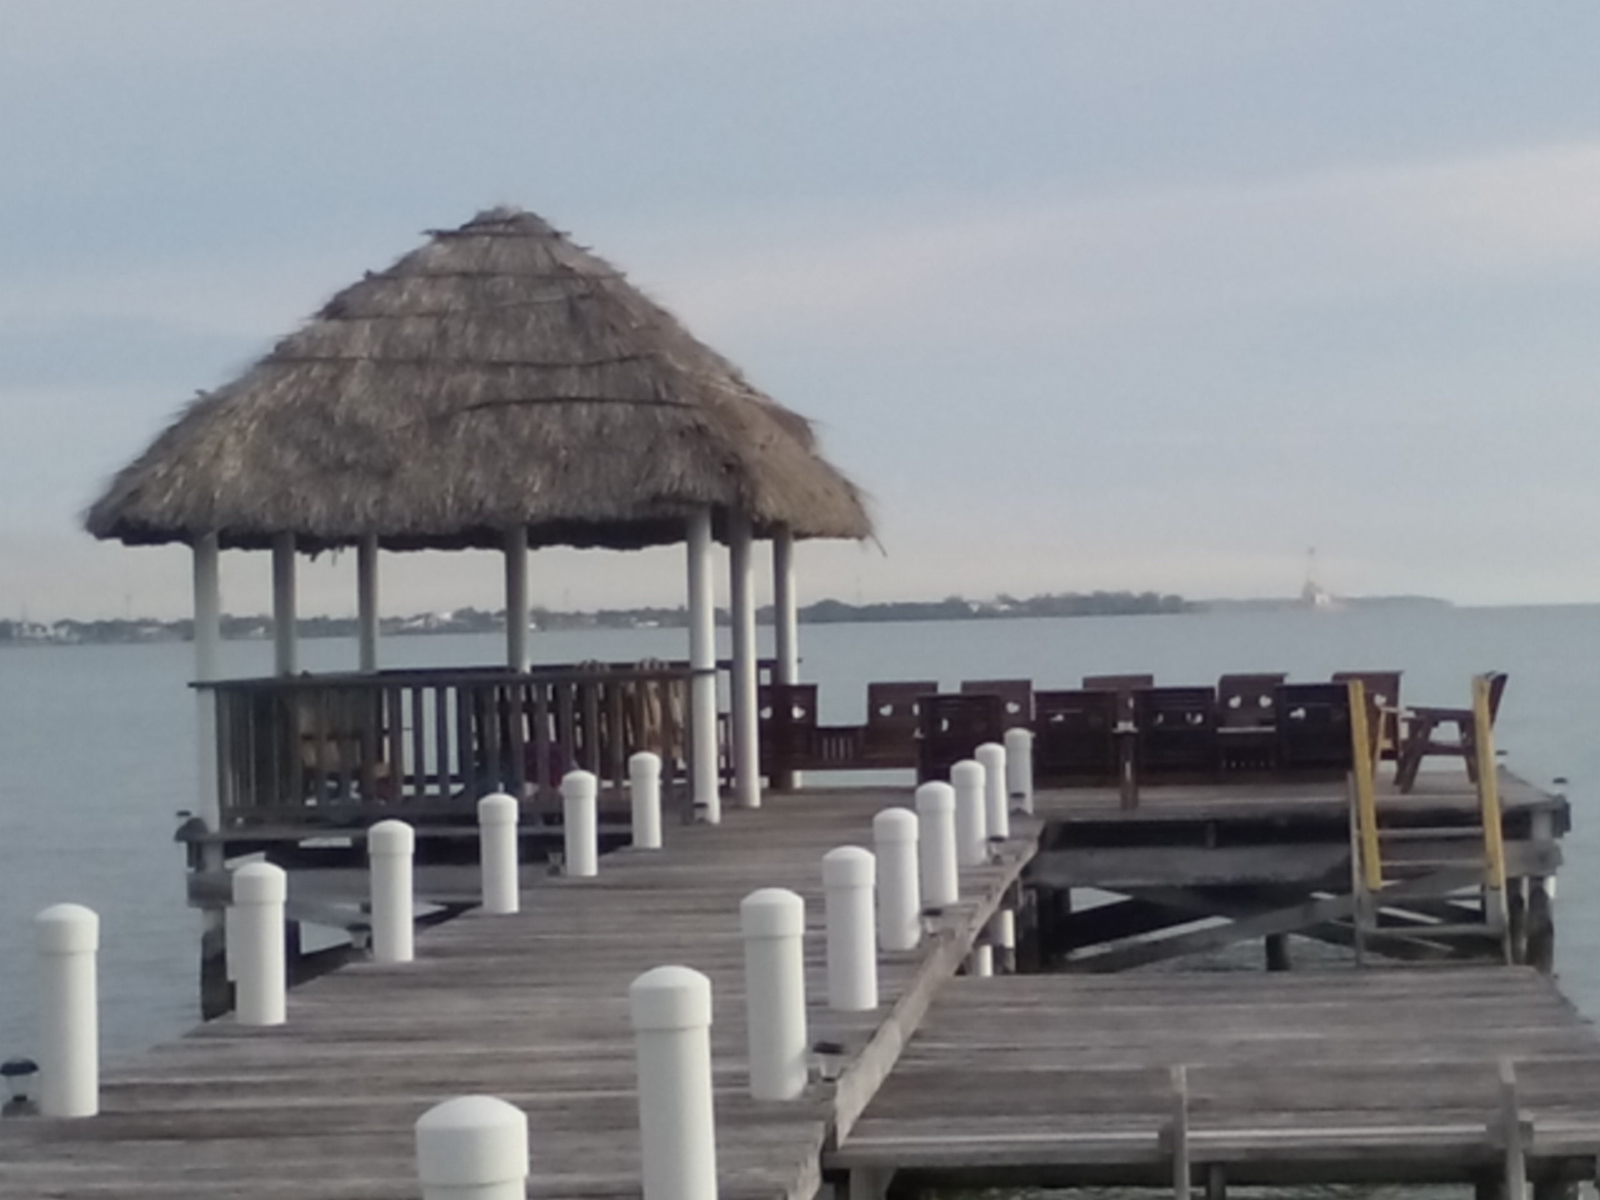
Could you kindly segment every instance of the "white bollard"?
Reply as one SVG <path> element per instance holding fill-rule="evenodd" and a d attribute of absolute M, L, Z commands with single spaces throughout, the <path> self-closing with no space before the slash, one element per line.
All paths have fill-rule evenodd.
<path fill-rule="evenodd" d="M 561 783 L 563 802 L 565 866 L 564 873 L 569 876 L 590 877 L 598 875 L 597 779 L 591 772 L 575 769 L 564 776 Z"/>
<path fill-rule="evenodd" d="M 881 949 L 892 951 L 908 951 L 916 948 L 921 938 L 921 906 L 918 867 L 919 822 L 916 814 L 905 808 L 895 807 L 879 811 L 872 820 L 878 877 L 877 890 L 878 936 Z"/>
<path fill-rule="evenodd" d="M 985 822 L 987 839 L 1006 839 L 1010 837 L 1009 820 L 1009 806 L 1006 791 L 1007 756 L 1004 746 L 990 741 L 976 748 L 975 758 L 985 770 Z"/>
<path fill-rule="evenodd" d="M 1026 728 L 1012 728 L 1005 733 L 1004 740 L 1006 755 L 1006 786 L 1011 811 L 1032 814 L 1034 810 L 1033 783 L 1033 750 L 1034 734 Z"/>
<path fill-rule="evenodd" d="M 988 860 L 985 785 L 985 773 L 982 764 L 970 759 L 957 762 L 951 769 L 951 782 L 955 795 L 955 817 L 958 860 L 962 867 L 981 865 Z"/>
<path fill-rule="evenodd" d="M 480 867 L 482 910 L 489 914 L 503 915 L 518 913 L 520 905 L 518 821 L 520 814 L 520 805 L 516 798 L 506 793 L 493 793 L 481 798 L 476 806 L 479 828 Z"/>
<path fill-rule="evenodd" d="M 232 906 L 228 936 L 236 940 L 228 952 L 234 968 L 236 1023 L 246 1026 L 273 1026 L 285 1023 L 287 977 L 284 921 L 287 892 L 287 872 L 273 864 L 258 861 L 242 865 L 232 872 Z"/>
<path fill-rule="evenodd" d="M 683 966 L 662 966 L 643 973 L 630 986 L 630 1006 L 635 1044 L 643 1200 L 717 1200 L 716 1150 L 709 1029 L 711 1022 L 711 986 L 705 975 Z"/>
<path fill-rule="evenodd" d="M 802 897 L 787 889 L 769 888 L 749 893 L 740 904 L 740 916 L 744 947 L 750 1093 L 757 1100 L 790 1100 L 802 1095 L 807 1081 L 807 1035 L 804 948 L 805 911 Z"/>
<path fill-rule="evenodd" d="M 993 975 L 993 955 L 991 946 L 986 943 L 973 946 L 966 965 L 966 973 L 972 977 L 989 977 Z"/>
<path fill-rule="evenodd" d="M 57 904 L 38 913 L 35 919 L 39 977 L 39 1110 L 46 1117 L 84 1117 L 96 1115 L 99 1105 L 99 1052 L 96 957 L 99 943 L 99 918 L 95 912 L 77 904 Z"/>
<path fill-rule="evenodd" d="M 990 923 L 990 942 L 995 951 L 996 968 L 1004 973 L 1011 974 L 1016 972 L 1016 933 L 1015 914 L 1011 908 L 1002 908 L 995 913 Z"/>
<path fill-rule="evenodd" d="M 423 1200 L 524 1200 L 529 1172 L 528 1121 L 524 1112 L 503 1100 L 487 1096 L 461 1096 L 436 1105 L 418 1119 L 414 1127 L 418 1179 L 421 1184 Z"/>
<path fill-rule="evenodd" d="M 843 1011 L 869 1011 L 878 1006 L 875 914 L 874 909 L 875 859 L 871 852 L 856 846 L 841 846 L 828 851 L 823 858 L 825 897 L 827 978 L 830 1007 Z"/>
<path fill-rule="evenodd" d="M 922 784 L 916 791 L 915 802 L 919 823 L 919 864 L 921 903 L 928 907 L 942 907 L 956 903 L 959 898 L 959 865 L 955 824 L 955 800 L 953 787 L 946 783 L 936 781 Z"/>
<path fill-rule="evenodd" d="M 660 781 L 662 767 L 660 757 L 651 751 L 639 751 L 629 758 L 629 787 L 631 803 L 632 845 L 638 849 L 659 849 L 662 844 Z"/>
<path fill-rule="evenodd" d="M 415 836 L 412 826 L 398 820 L 388 819 L 375 823 L 368 831 L 370 890 L 371 951 L 374 961 L 382 963 L 405 963 L 414 959 L 413 861 Z"/>

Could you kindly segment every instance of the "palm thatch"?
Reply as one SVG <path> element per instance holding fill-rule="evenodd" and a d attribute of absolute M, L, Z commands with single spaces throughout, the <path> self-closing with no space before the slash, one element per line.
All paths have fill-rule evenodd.
<path fill-rule="evenodd" d="M 432 239 L 388 268 L 348 287 L 238 379 L 192 403 L 139 459 L 120 472 L 85 517 L 89 533 L 133 544 L 188 542 L 214 531 L 225 547 L 259 548 L 288 531 L 308 550 L 347 545 L 373 533 L 390 549 L 500 547 L 509 528 L 527 527 L 530 544 L 631 548 L 682 541 L 685 515 L 699 507 L 749 512 L 760 534 L 786 525 L 799 537 L 866 538 L 872 529 L 857 488 L 821 457 L 810 423 L 750 386 L 734 366 L 696 339 L 613 268 L 529 212 L 496 208 Z"/>

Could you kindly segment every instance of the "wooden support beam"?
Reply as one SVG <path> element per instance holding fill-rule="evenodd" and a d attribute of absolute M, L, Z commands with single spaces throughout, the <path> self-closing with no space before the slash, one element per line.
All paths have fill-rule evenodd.
<path fill-rule="evenodd" d="M 1192 1172 L 1189 1150 L 1189 1126 L 1187 1068 L 1180 1063 L 1171 1068 L 1173 1114 L 1169 1131 L 1169 1147 L 1172 1158 L 1174 1200 L 1189 1200 L 1191 1188 Z"/>
<path fill-rule="evenodd" d="M 1505 1182 L 1504 1200 L 1528 1200 L 1526 1146 L 1531 1137 L 1531 1130 L 1525 1128 L 1520 1112 L 1515 1069 L 1512 1060 L 1503 1057 L 1499 1061 L 1499 1086 L 1500 1108 L 1498 1116 L 1498 1130 L 1490 1130 L 1498 1135 L 1503 1151 Z"/>

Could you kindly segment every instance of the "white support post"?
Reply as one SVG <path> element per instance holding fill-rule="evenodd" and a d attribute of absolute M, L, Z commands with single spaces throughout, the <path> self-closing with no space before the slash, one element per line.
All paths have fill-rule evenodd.
<path fill-rule="evenodd" d="M 875 914 L 874 910 L 875 860 L 872 853 L 858 846 L 841 846 L 828 851 L 823 858 L 825 899 L 827 977 L 830 1008 L 842 1011 L 870 1011 L 878 1006 Z"/>
<path fill-rule="evenodd" d="M 659 849 L 662 845 L 662 826 L 660 792 L 660 782 L 662 766 L 660 756 L 650 751 L 638 751 L 629 758 L 629 786 L 631 810 L 632 844 L 635 849 Z"/>
<path fill-rule="evenodd" d="M 919 822 L 916 814 L 905 808 L 893 807 L 878 812 L 873 819 L 874 847 L 877 861 L 878 881 L 877 891 L 878 937 L 881 948 L 888 951 L 908 951 L 916 948 L 921 938 L 921 904 L 918 871 Z"/>
<path fill-rule="evenodd" d="M 991 977 L 993 973 L 993 957 L 992 948 L 986 941 L 973 946 L 966 963 L 966 974 L 972 977 Z"/>
<path fill-rule="evenodd" d="M 702 974 L 683 966 L 662 966 L 636 977 L 630 988 L 630 1008 L 635 1044 L 643 1200 L 717 1200 L 716 1148 L 709 1032 L 712 1017 L 710 981 Z"/>
<path fill-rule="evenodd" d="M 221 614 L 219 540 L 215 533 L 199 536 L 192 545 L 193 561 L 194 677 L 197 682 L 213 681 L 219 674 Z M 197 813 L 209 832 L 218 832 L 221 820 L 218 787 L 215 713 L 216 699 L 214 693 L 204 688 L 196 690 Z M 221 849 L 217 846 L 213 861 L 205 864 L 208 869 L 221 870 Z"/>
<path fill-rule="evenodd" d="M 286 957 L 284 917 L 287 894 L 287 874 L 281 867 L 260 861 L 242 865 L 231 874 L 232 906 L 229 925 L 230 943 L 228 948 L 235 985 L 235 1011 L 237 1024 L 248 1026 L 275 1026 L 286 1022 Z"/>
<path fill-rule="evenodd" d="M 794 559 L 795 544 L 792 532 L 786 525 L 775 530 L 772 541 L 774 647 L 775 658 L 774 682 L 789 685 L 799 683 L 798 605 Z M 803 786 L 802 772 L 792 771 L 777 784 L 791 790 Z"/>
<path fill-rule="evenodd" d="M 414 1127 L 418 1178 L 424 1200 L 524 1200 L 529 1169 L 528 1119 L 520 1109 L 496 1097 L 463 1095 L 435 1106 L 418 1119 Z"/>
<path fill-rule="evenodd" d="M 921 785 L 914 796 L 919 823 L 919 863 L 921 902 L 929 908 L 943 908 L 959 900 L 959 860 L 955 819 L 956 800 L 953 788 L 947 783 L 935 781 Z"/>
<path fill-rule="evenodd" d="M 985 784 L 985 772 L 981 763 L 967 758 L 954 764 L 951 769 L 951 783 L 954 790 L 956 832 L 959 862 L 962 867 L 983 865 L 988 859 Z"/>
<path fill-rule="evenodd" d="M 293 533 L 281 533 L 274 536 L 272 548 L 272 571 L 275 671 L 278 676 L 294 675 L 297 670 L 296 545 Z"/>
<path fill-rule="evenodd" d="M 697 815 L 710 824 L 720 823 L 721 807 L 718 780 L 718 746 L 715 647 L 715 619 L 711 547 L 712 534 L 710 509 L 699 509 L 689 518 L 687 532 L 687 589 L 691 678 L 692 780 L 692 802 Z"/>
<path fill-rule="evenodd" d="M 1001 908 L 994 915 L 989 924 L 989 940 L 995 952 L 995 968 L 1003 974 L 1014 974 L 1016 970 L 1016 935 L 1015 914 L 1011 908 Z"/>
<path fill-rule="evenodd" d="M 99 942 L 99 918 L 91 909 L 75 904 L 58 904 L 41 911 L 35 918 L 36 947 L 38 953 L 39 1007 L 40 1113 L 47 1117 L 77 1118 L 96 1115 L 99 1108 L 99 1052 L 96 960 Z"/>
<path fill-rule="evenodd" d="M 597 777 L 586 770 L 573 770 L 564 775 L 560 786 L 563 802 L 565 875 L 578 877 L 592 877 L 598 875 Z"/>
<path fill-rule="evenodd" d="M 371 948 L 374 961 L 382 963 L 404 963 L 414 960 L 413 862 L 415 835 L 411 826 L 399 820 L 387 819 L 374 824 L 368 831 L 370 894 Z"/>
<path fill-rule="evenodd" d="M 757 690 L 757 652 L 753 549 L 751 522 L 747 513 L 735 509 L 728 514 L 730 601 L 732 629 L 731 717 L 735 799 L 742 808 L 758 808 L 761 803 Z"/>
<path fill-rule="evenodd" d="M 481 798 L 477 804 L 480 839 L 480 865 L 482 908 L 486 914 L 503 915 L 518 913 L 520 906 L 518 825 L 521 807 L 515 797 L 505 793 L 493 793 Z"/>
<path fill-rule="evenodd" d="M 740 914 L 744 948 L 750 1093 L 756 1100 L 792 1100 L 802 1095 L 807 1081 L 807 1035 L 804 948 L 805 915 L 803 898 L 787 889 L 769 888 L 749 893 L 741 903 Z"/>
<path fill-rule="evenodd" d="M 507 664 L 512 671 L 526 672 L 529 668 L 530 660 L 528 644 L 529 610 L 528 581 L 528 540 L 526 527 L 519 527 L 506 531 L 504 542 Z"/>
<path fill-rule="evenodd" d="M 1034 734 L 1026 728 L 1012 728 L 1003 735 L 1006 754 L 1006 789 L 1008 793 L 1010 810 L 1032 815 L 1034 808 L 1033 757 Z"/>
<path fill-rule="evenodd" d="M 989 742 L 978 746 L 975 752 L 976 759 L 985 771 L 985 822 L 987 839 L 1008 839 L 1010 835 L 1009 822 L 1009 807 L 1006 789 L 1007 759 L 1005 747 L 999 743 Z"/>
<path fill-rule="evenodd" d="M 358 544 L 357 557 L 358 640 L 359 670 L 364 673 L 375 673 L 378 668 L 379 619 L 378 610 L 378 540 L 376 534 L 366 534 Z"/>

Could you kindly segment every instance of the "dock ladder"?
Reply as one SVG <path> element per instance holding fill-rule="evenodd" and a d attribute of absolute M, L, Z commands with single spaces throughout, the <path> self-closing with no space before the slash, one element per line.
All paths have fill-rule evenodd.
<path fill-rule="evenodd" d="M 1354 939 L 1358 963 L 1364 963 L 1369 942 L 1379 938 L 1419 946 L 1447 947 L 1452 958 L 1481 957 L 1496 943 L 1507 964 L 1512 961 L 1505 853 L 1487 676 L 1477 676 L 1472 683 L 1475 782 L 1479 804 L 1478 822 L 1424 825 L 1404 823 L 1401 812 L 1380 813 L 1375 792 L 1380 740 L 1376 735 L 1383 715 L 1371 711 L 1365 686 L 1360 680 L 1349 683 L 1353 766 L 1350 777 Z"/>

